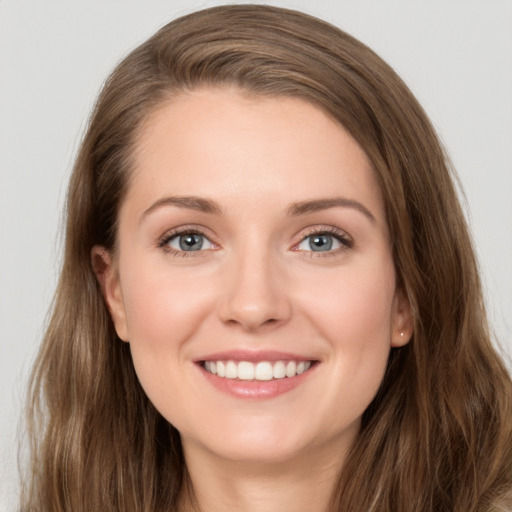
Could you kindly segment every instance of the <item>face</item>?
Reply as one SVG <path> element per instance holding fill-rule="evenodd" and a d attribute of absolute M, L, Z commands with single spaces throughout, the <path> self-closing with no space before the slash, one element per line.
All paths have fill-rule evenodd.
<path fill-rule="evenodd" d="M 118 248 L 115 254 L 105 254 L 97 247 L 92 255 L 103 260 L 105 271 L 98 274 L 120 339 L 129 342 L 136 372 L 147 395 L 162 415 L 180 431 L 185 453 L 204 453 L 231 460 L 284 461 L 310 453 L 343 453 L 355 437 L 363 413 L 375 395 L 382 380 L 391 346 L 403 345 L 410 336 L 409 308 L 397 290 L 383 201 L 367 157 L 346 131 L 317 108 L 299 99 L 251 97 L 230 89 L 206 89 L 176 96 L 151 115 L 141 131 L 135 153 L 135 168 L 119 216 Z"/>

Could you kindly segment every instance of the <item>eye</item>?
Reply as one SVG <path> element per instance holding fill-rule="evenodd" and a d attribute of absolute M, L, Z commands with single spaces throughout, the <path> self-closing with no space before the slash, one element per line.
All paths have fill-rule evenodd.
<path fill-rule="evenodd" d="M 178 252 L 195 252 L 214 248 L 213 243 L 203 234 L 196 232 L 181 232 L 166 237 L 161 243 L 161 247 L 166 247 Z"/>
<path fill-rule="evenodd" d="M 352 247 L 352 242 L 344 236 L 338 233 L 333 233 L 326 231 L 322 231 L 313 233 L 305 237 L 297 246 L 297 250 L 317 252 L 333 252 Z"/>

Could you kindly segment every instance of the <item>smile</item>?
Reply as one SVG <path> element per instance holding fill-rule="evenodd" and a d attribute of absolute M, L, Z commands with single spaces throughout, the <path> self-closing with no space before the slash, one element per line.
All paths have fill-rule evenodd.
<path fill-rule="evenodd" d="M 203 361 L 203 368 L 208 372 L 219 377 L 229 379 L 237 379 L 247 381 L 268 381 L 278 379 L 291 378 L 302 374 L 311 368 L 312 361 L 264 361 L 256 362 L 242 361 L 236 362 L 232 360 L 225 361 L 220 360 L 216 361 Z"/>

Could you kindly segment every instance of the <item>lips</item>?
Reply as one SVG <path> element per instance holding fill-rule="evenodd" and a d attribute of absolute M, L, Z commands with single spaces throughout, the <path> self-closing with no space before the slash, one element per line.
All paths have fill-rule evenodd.
<path fill-rule="evenodd" d="M 297 387 L 308 378 L 310 373 L 318 366 L 319 360 L 302 356 L 287 353 L 275 352 L 230 351 L 221 353 L 212 354 L 195 361 L 208 381 L 218 389 L 239 398 L 271 398 L 282 394 Z"/>

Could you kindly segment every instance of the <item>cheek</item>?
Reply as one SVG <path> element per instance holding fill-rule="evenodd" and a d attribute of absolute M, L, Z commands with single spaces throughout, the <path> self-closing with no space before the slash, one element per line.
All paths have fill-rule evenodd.
<path fill-rule="evenodd" d="M 184 416 L 194 413 L 190 409 L 191 400 L 187 390 L 193 389 L 194 383 L 189 381 L 190 375 L 186 370 L 194 338 L 212 307 L 212 290 L 204 276 L 193 279 L 185 272 L 170 268 L 164 262 L 157 260 L 137 266 L 133 260 L 126 261 L 125 272 L 121 274 L 129 340 L 134 367 L 140 382 L 148 397 L 163 416 L 176 426 L 182 424 Z"/>
<path fill-rule="evenodd" d="M 342 340 L 350 340 L 355 347 L 363 348 L 367 344 L 390 342 L 391 324 L 393 313 L 395 289 L 394 267 L 383 258 L 374 262 L 370 261 L 358 266 L 344 269 L 335 275 L 315 276 L 309 281 L 304 279 L 302 284 L 301 301 L 304 311 L 308 312 L 314 322 L 334 344 Z"/>
<path fill-rule="evenodd" d="M 140 268 L 138 271 L 127 271 L 122 275 L 123 289 L 123 298 L 126 312 L 128 335 L 134 357 L 159 359 L 171 356 L 175 359 L 176 353 L 194 334 L 212 303 L 212 292 L 209 280 L 199 274 L 192 281 L 189 274 L 178 269 L 170 269 L 163 260 L 137 267 L 127 261 L 126 269 Z"/>
<path fill-rule="evenodd" d="M 363 268 L 361 272 L 354 271 L 341 274 L 334 280 L 326 281 L 322 291 L 318 284 L 310 283 L 308 289 L 317 291 L 303 294 L 303 310 L 309 321 L 315 328 L 318 337 L 328 344 L 334 371 L 331 392 L 329 398 L 343 397 L 344 406 L 362 414 L 377 392 L 385 372 L 390 351 L 395 288 L 394 283 L 394 275 L 392 266 L 379 266 Z"/>

